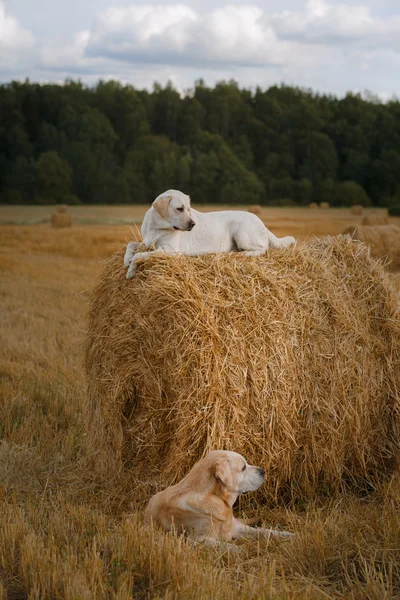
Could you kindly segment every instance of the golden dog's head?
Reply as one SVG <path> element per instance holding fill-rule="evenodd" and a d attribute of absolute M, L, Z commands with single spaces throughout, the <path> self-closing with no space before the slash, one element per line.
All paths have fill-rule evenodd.
<path fill-rule="evenodd" d="M 194 227 L 195 223 L 191 216 L 190 197 L 182 192 L 177 190 L 168 190 L 156 198 L 152 205 L 161 219 L 170 225 L 171 229 L 182 231 L 189 231 Z"/>
<path fill-rule="evenodd" d="M 227 491 L 233 494 L 241 494 L 258 489 L 264 481 L 265 475 L 265 470 L 260 467 L 249 465 L 242 455 L 231 451 L 211 451 L 205 458 L 214 477 L 219 482 L 225 487 Z"/>

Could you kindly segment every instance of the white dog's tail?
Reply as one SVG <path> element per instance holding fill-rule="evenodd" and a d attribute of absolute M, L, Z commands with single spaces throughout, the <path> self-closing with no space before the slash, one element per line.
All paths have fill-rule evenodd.
<path fill-rule="evenodd" d="M 296 240 L 292 236 L 288 236 L 281 238 L 276 237 L 268 228 L 267 230 L 268 234 L 269 244 L 271 248 L 283 248 L 288 247 L 295 244 Z"/>

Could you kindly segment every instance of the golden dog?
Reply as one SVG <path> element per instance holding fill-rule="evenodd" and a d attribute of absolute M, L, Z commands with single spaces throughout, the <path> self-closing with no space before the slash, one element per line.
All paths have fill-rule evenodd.
<path fill-rule="evenodd" d="M 292 533 L 268 529 L 251 527 L 233 516 L 233 505 L 239 495 L 259 488 L 264 481 L 265 473 L 264 469 L 249 465 L 241 455 L 235 452 L 218 450 L 211 452 L 196 464 L 182 481 L 158 493 L 151 498 L 145 511 L 145 523 L 153 522 L 167 531 L 174 529 L 179 533 L 187 533 L 192 540 L 217 547 L 221 541 L 226 542 L 246 537 L 254 539 L 276 537 L 293 537 Z"/>

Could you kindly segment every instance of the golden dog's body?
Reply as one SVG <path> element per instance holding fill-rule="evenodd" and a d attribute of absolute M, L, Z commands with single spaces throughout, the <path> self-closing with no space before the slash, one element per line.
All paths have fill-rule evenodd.
<path fill-rule="evenodd" d="M 222 451 L 213 451 L 195 465 L 186 477 L 177 484 L 167 488 L 152 497 L 145 511 L 145 520 L 148 524 L 152 521 L 167 531 L 174 529 L 179 533 L 186 532 L 193 540 L 205 542 L 209 545 L 218 545 L 220 541 L 228 542 L 243 537 L 257 538 L 274 536 L 283 537 L 291 536 L 291 533 L 250 527 L 240 520 L 234 517 L 232 507 L 239 494 L 255 490 L 263 483 L 265 474 L 262 468 L 248 465 L 242 456 L 234 452 Z"/>

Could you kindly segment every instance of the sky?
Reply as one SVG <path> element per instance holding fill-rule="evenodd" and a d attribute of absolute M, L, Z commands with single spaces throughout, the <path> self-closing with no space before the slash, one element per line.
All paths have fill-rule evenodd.
<path fill-rule="evenodd" d="M 0 82 L 28 79 L 32 81 L 61 83 L 67 78 L 79 79 L 88 84 L 93 84 L 99 80 L 115 79 L 139 88 L 151 88 L 155 80 L 164 85 L 168 80 L 181 92 L 193 87 L 194 82 L 201 78 L 209 85 L 234 78 L 242 87 L 252 88 L 284 83 L 340 96 L 348 92 L 363 93 L 367 90 L 385 100 L 400 96 L 400 0 L 349 0 L 342 2 L 334 0 L 235 0 L 226 3 L 215 0 L 195 0 L 178 3 L 162 0 L 154 2 L 123 0 L 0 0 Z"/>

